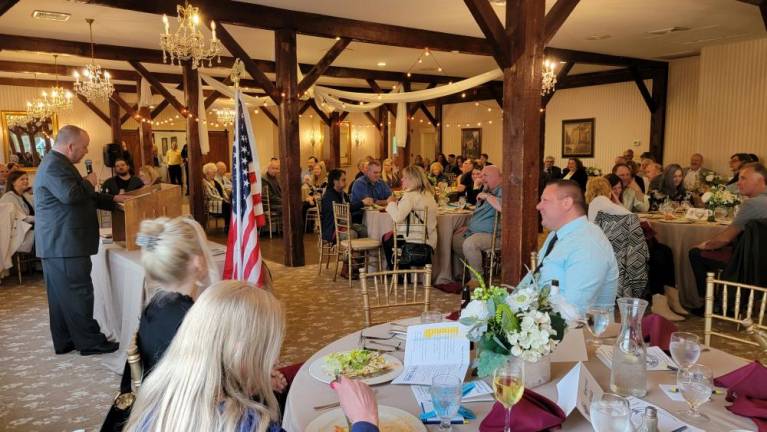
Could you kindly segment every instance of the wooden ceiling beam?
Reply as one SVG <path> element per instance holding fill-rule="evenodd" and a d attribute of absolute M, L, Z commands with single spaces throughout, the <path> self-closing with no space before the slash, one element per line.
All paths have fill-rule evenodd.
<path fill-rule="evenodd" d="M 335 43 L 318 62 L 304 77 L 298 85 L 298 94 L 300 95 L 307 91 L 318 79 L 344 50 L 349 44 L 351 40 L 347 38 L 340 38 Z"/>
<path fill-rule="evenodd" d="M 260 107 L 261 111 L 270 119 L 275 126 L 279 126 L 279 123 L 277 117 L 266 107 Z"/>
<path fill-rule="evenodd" d="M 138 115 L 136 111 L 134 110 L 132 106 L 123 99 L 118 91 L 114 91 L 110 98 L 116 102 L 132 117 L 136 118 Z"/>
<path fill-rule="evenodd" d="M 188 108 L 179 102 L 177 98 L 171 94 L 169 90 L 150 72 L 139 62 L 135 61 L 129 61 L 130 65 L 145 79 L 147 80 L 154 91 L 159 93 L 180 113 L 178 114 L 186 115 Z"/>
<path fill-rule="evenodd" d="M 377 93 L 385 93 L 381 88 L 376 82 L 374 79 L 367 79 L 366 81 L 372 90 Z M 393 106 L 392 104 L 383 104 L 386 108 L 392 115 L 396 117 L 396 111 Z"/>
<path fill-rule="evenodd" d="M 57 84 L 55 80 L 43 80 L 39 79 L 35 80 L 32 78 L 14 78 L 0 77 L 0 85 L 43 88 L 53 86 Z M 119 91 L 128 93 L 135 92 L 135 85 L 130 85 L 116 84 L 115 89 Z M 73 88 L 73 82 L 67 81 L 59 81 L 58 85 L 66 89 L 74 91 Z"/>
<path fill-rule="evenodd" d="M 330 38 L 343 37 L 358 42 L 421 49 L 427 48 L 449 52 L 455 50 L 469 54 L 492 55 L 492 50 L 484 39 L 480 38 L 434 31 L 415 29 L 406 27 L 289 10 L 249 3 L 218 0 L 200 0 L 194 3 L 204 12 L 206 18 L 224 23 L 246 27 L 273 30 L 290 28 L 301 34 Z M 177 0 L 134 1 L 120 0 L 88 0 L 88 4 L 95 4 L 154 14 L 176 16 Z"/>
<path fill-rule="evenodd" d="M 364 114 L 365 116 L 377 130 L 381 131 L 381 127 L 378 120 L 369 112 L 365 111 Z"/>
<path fill-rule="evenodd" d="M 327 114 L 320 109 L 317 105 L 315 99 L 311 98 L 313 99 L 309 99 L 309 104 L 326 125 L 330 126 L 331 124 L 331 120 L 327 115 Z"/>
<path fill-rule="evenodd" d="M 544 51 L 546 57 L 554 57 L 559 60 L 570 62 L 611 66 L 629 66 L 633 65 L 638 67 L 660 69 L 666 67 L 667 63 L 662 61 L 657 61 L 628 57 L 616 56 L 612 55 L 548 47 Z"/>
<path fill-rule="evenodd" d="M 544 21 L 544 44 L 548 43 L 554 36 L 561 27 L 577 5 L 580 0 L 558 0 L 552 7 L 546 15 Z"/>
<path fill-rule="evenodd" d="M 651 113 L 655 112 L 657 105 L 648 89 L 647 89 L 640 73 L 636 67 L 632 66 L 628 68 L 639 90 L 648 108 Z"/>
<path fill-rule="evenodd" d="M 231 35 L 224 26 L 219 26 L 218 34 L 224 47 L 237 58 L 241 60 L 246 70 L 253 80 L 255 80 L 259 87 L 263 89 L 278 105 L 281 101 L 281 97 L 276 87 L 268 77 L 260 70 L 256 64 L 239 44 Z"/>
<path fill-rule="evenodd" d="M 480 29 L 483 33 L 492 50 L 493 56 L 498 64 L 503 68 L 510 66 L 510 43 L 509 38 L 503 26 L 488 0 L 464 0 L 466 5 Z"/>
<path fill-rule="evenodd" d="M 428 108 L 424 102 L 422 102 L 418 104 L 419 109 L 423 112 L 432 125 L 436 127 L 438 122 L 434 115 L 430 112 Z"/>
<path fill-rule="evenodd" d="M 110 117 L 100 110 L 97 106 L 90 102 L 83 96 L 81 94 L 77 94 L 78 99 L 84 104 L 95 114 L 101 119 L 108 125 L 111 126 Z"/>
<path fill-rule="evenodd" d="M 0 0 L 0 16 L 4 15 L 7 11 L 11 9 L 13 6 L 19 2 L 19 0 Z"/>

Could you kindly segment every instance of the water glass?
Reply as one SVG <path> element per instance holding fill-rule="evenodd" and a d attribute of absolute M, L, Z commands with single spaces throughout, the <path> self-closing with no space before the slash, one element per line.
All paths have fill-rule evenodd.
<path fill-rule="evenodd" d="M 631 412 L 630 405 L 627 399 L 619 395 L 610 393 L 603 393 L 603 394 L 595 396 L 590 405 L 590 414 L 592 426 L 596 432 L 627 432 L 631 430 L 630 427 Z"/>
<path fill-rule="evenodd" d="M 588 309 L 586 315 L 586 324 L 591 334 L 595 337 L 594 341 L 594 345 L 600 345 L 601 343 L 600 337 L 607 329 L 609 325 L 613 320 L 613 308 L 611 307 L 593 306 Z"/>
<path fill-rule="evenodd" d="M 685 369 L 697 363 L 701 353 L 701 348 L 699 342 L 699 337 L 695 334 L 683 332 L 675 332 L 671 334 L 670 345 L 670 351 L 672 358 L 680 369 Z"/>
<path fill-rule="evenodd" d="M 463 209 L 464 208 L 466 207 L 466 197 L 462 195 L 463 196 L 460 196 L 458 200 L 459 208 Z"/>
<path fill-rule="evenodd" d="M 511 432 L 511 412 L 513 407 L 522 397 L 524 393 L 524 361 L 516 357 L 510 357 L 507 361 L 495 370 L 493 378 L 493 386 L 495 399 L 505 407 L 506 411 L 504 432 Z"/>
<path fill-rule="evenodd" d="M 439 323 L 443 321 L 443 316 L 441 312 L 437 311 L 426 311 L 421 314 L 420 319 L 421 324 L 426 324 Z"/>
<path fill-rule="evenodd" d="M 430 393 L 434 409 L 441 422 L 438 431 L 448 432 L 452 430 L 451 421 L 457 414 L 460 406 L 463 384 L 461 379 L 455 376 L 447 374 L 442 374 L 434 377 L 430 388 Z"/>
<path fill-rule="evenodd" d="M 681 417 L 688 421 L 708 421 L 709 417 L 698 411 L 699 407 L 710 399 L 713 389 L 713 372 L 710 368 L 700 364 L 694 364 L 685 369 L 679 369 L 677 373 L 677 387 L 680 392 L 691 409 L 678 413 Z"/>

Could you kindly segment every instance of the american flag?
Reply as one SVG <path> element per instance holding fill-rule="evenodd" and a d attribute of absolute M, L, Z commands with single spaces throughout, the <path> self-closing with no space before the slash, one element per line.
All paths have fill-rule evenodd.
<path fill-rule="evenodd" d="M 259 160 L 254 143 L 253 129 L 247 109 L 241 97 L 241 93 L 238 89 L 235 100 L 237 114 L 235 124 L 232 165 L 232 210 L 225 265 L 223 278 L 247 281 L 262 286 L 265 274 L 258 236 L 258 228 L 265 224 L 265 219 L 262 202 L 262 184 Z"/>

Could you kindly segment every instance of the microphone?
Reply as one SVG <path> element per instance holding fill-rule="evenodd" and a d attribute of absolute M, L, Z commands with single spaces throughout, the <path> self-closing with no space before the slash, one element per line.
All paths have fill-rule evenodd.
<path fill-rule="evenodd" d="M 85 165 L 87 174 L 91 174 L 93 171 L 93 169 L 92 160 L 88 159 L 89 160 L 85 160 Z"/>

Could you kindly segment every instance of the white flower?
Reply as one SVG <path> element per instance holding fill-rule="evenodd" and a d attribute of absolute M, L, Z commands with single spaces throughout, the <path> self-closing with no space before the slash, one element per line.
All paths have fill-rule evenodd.
<path fill-rule="evenodd" d="M 706 192 L 702 195 L 701 200 L 705 203 L 706 203 L 712 198 L 713 194 L 710 192 Z"/>
<path fill-rule="evenodd" d="M 479 320 L 484 321 L 488 319 L 490 314 L 486 302 L 481 300 L 472 300 L 461 312 L 461 318 L 475 318 Z"/>
<path fill-rule="evenodd" d="M 528 311 L 532 305 L 538 301 L 538 291 L 533 288 L 522 288 L 514 291 L 506 298 L 506 302 L 514 313 Z"/>

